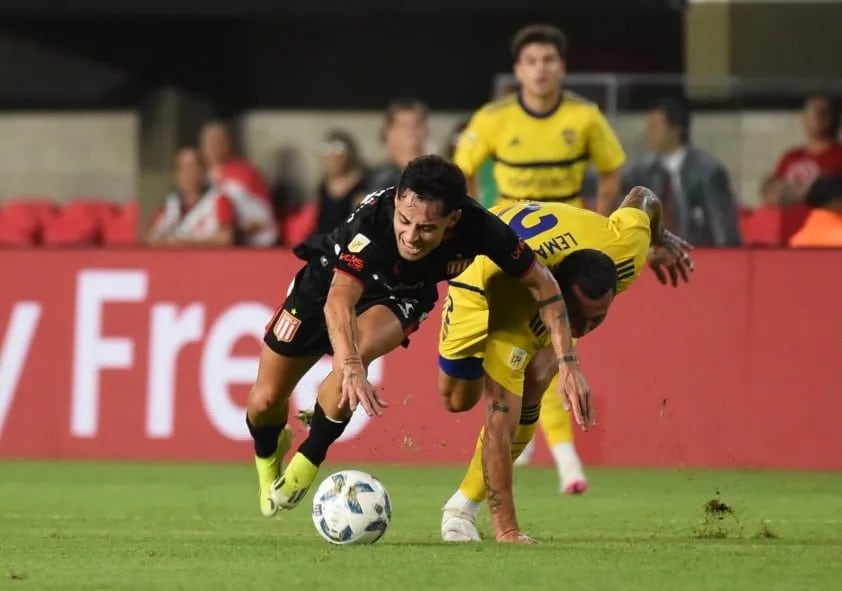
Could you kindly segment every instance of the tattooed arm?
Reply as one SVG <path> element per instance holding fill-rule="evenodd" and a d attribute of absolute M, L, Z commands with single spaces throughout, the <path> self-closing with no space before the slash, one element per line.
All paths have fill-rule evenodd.
<path fill-rule="evenodd" d="M 521 283 L 527 287 L 538 303 L 540 318 L 549 331 L 551 344 L 559 365 L 559 387 L 565 406 L 571 408 L 576 422 L 585 430 L 596 424 L 590 399 L 590 387 L 579 367 L 578 358 L 575 352 L 572 340 L 572 330 L 565 301 L 557 282 L 548 268 L 538 261 L 528 273 L 521 278 Z"/>
<path fill-rule="evenodd" d="M 512 438 L 520 416 L 521 399 L 510 393 L 490 378 L 486 377 L 485 397 L 488 403 L 485 418 L 485 427 L 482 451 L 482 470 L 492 524 L 497 540 L 501 542 L 524 542 L 531 541 L 520 533 L 516 518 L 512 486 L 512 469 L 511 446 Z"/>
<path fill-rule="evenodd" d="M 550 335 L 552 346 L 560 360 L 564 355 L 574 354 L 571 327 L 565 303 L 558 284 L 548 267 L 537 261 L 529 272 L 520 279 L 521 283 L 529 290 L 532 296 L 538 303 L 540 316 Z"/>
<path fill-rule="evenodd" d="M 650 226 L 651 244 L 647 258 L 649 264 L 662 284 L 671 283 L 674 287 L 678 285 L 680 277 L 684 282 L 689 282 L 689 276 L 694 270 L 694 263 L 688 252 L 693 248 L 691 244 L 672 233 L 664 226 L 662 209 L 662 205 L 655 193 L 646 187 L 636 186 L 628 193 L 620 207 L 629 207 L 639 209 L 645 212 L 650 219 Z"/>
<path fill-rule="evenodd" d="M 366 372 L 358 347 L 358 331 L 355 307 L 363 293 L 363 285 L 358 279 L 341 272 L 335 272 L 324 307 L 324 313 L 328 334 L 333 351 L 333 370 L 341 379 L 342 389 L 339 407 L 348 405 L 351 411 L 356 409 L 357 404 L 362 404 L 368 415 L 379 414 L 384 405 L 367 379 Z"/>
<path fill-rule="evenodd" d="M 662 205 L 655 193 L 646 187 L 638 186 L 632 188 L 619 207 L 628 207 L 642 210 L 647 214 L 650 219 L 650 232 L 652 244 L 660 244 L 664 242 L 665 229 L 663 221 Z"/>

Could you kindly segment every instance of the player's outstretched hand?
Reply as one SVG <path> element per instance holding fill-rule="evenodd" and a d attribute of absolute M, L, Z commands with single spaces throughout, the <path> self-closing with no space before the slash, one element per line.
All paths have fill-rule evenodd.
<path fill-rule="evenodd" d="M 647 261 L 661 283 L 666 284 L 668 280 L 676 288 L 680 278 L 685 282 L 689 282 L 689 277 L 695 268 L 689 253 L 693 248 L 691 244 L 670 232 L 665 230 L 663 240 L 658 244 L 653 244 L 648 251 Z"/>
<path fill-rule="evenodd" d="M 361 404 L 368 416 L 382 415 L 382 410 L 388 406 L 379 396 L 375 388 L 367 379 L 362 362 L 345 364 L 343 371 L 341 390 L 340 407 L 347 404 L 352 412 Z"/>
<path fill-rule="evenodd" d="M 517 529 L 513 529 L 496 535 L 496 539 L 498 543 L 527 544 L 537 544 L 536 540 Z"/>
<path fill-rule="evenodd" d="M 577 362 L 560 362 L 559 367 L 559 388 L 563 403 L 566 410 L 572 410 L 576 422 L 584 431 L 596 425 L 596 417 L 591 399 L 591 389 Z"/>

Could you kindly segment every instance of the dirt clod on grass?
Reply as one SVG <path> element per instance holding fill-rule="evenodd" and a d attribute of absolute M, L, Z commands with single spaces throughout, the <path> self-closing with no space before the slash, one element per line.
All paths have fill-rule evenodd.
<path fill-rule="evenodd" d="M 729 537 L 729 535 L 735 535 L 740 536 L 742 532 L 742 526 L 733 508 L 715 496 L 703 505 L 704 513 L 704 518 L 701 525 L 695 532 L 695 536 L 699 538 L 713 538 L 720 539 Z"/>

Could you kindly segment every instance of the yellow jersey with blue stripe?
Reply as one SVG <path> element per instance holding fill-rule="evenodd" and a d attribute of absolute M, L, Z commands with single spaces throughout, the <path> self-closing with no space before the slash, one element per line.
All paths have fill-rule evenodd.
<path fill-rule="evenodd" d="M 490 211 L 499 217 L 533 249 L 543 263 L 552 269 L 559 264 L 567 255 L 580 249 L 596 249 L 608 255 L 616 264 L 618 275 L 617 293 L 624 291 L 639 274 L 645 263 L 650 241 L 650 219 L 645 212 L 637 208 L 623 207 L 606 217 L 591 211 L 560 203 L 523 202 L 506 206 L 500 205 L 492 207 Z M 465 271 L 453 280 L 483 289 L 491 277 L 503 272 L 486 257 L 478 257 Z"/>
<path fill-rule="evenodd" d="M 464 362 L 475 368 L 480 367 L 492 378 L 512 393 L 521 395 L 526 365 L 537 351 L 550 345 L 549 336 L 538 314 L 536 303 L 526 288 L 509 278 L 486 256 L 476 258 L 463 273 L 451 280 L 444 306 L 439 344 L 440 366 L 447 371 L 460 372 L 460 364 Z M 618 274 L 617 293 L 623 292 L 638 277 L 645 264 L 650 242 L 650 220 L 646 213 L 636 208 L 623 207 L 606 217 L 591 211 L 560 203 L 523 202 L 508 206 L 496 206 L 490 209 L 505 222 L 533 249 L 544 264 L 552 269 L 571 253 L 581 249 L 596 249 L 608 255 L 615 263 Z"/>
<path fill-rule="evenodd" d="M 488 104 L 475 113 L 459 140 L 454 156 L 454 161 L 468 177 L 474 176 L 485 160 L 490 157 L 494 160 L 493 175 L 499 191 L 500 202 L 527 200 L 565 202 L 581 207 L 580 190 L 590 161 L 599 173 L 608 173 L 618 169 L 625 163 L 625 154 L 618 139 L 597 105 L 569 91 L 564 91 L 557 107 L 545 114 L 537 114 L 529 111 L 515 93 Z"/>

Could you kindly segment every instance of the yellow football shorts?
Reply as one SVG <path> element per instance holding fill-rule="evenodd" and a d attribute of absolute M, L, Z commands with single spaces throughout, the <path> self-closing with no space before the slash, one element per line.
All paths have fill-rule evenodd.
<path fill-rule="evenodd" d="M 486 373 L 506 390 L 519 397 L 523 395 L 525 369 L 538 347 L 535 338 L 522 322 L 507 322 L 512 318 L 521 316 L 514 311 L 501 306 L 495 310 L 495 318 L 490 320 L 487 301 L 481 289 L 454 281 L 449 288 L 444 304 L 439 342 L 439 367 L 446 374 L 454 378 L 466 380 L 480 379 Z"/>

